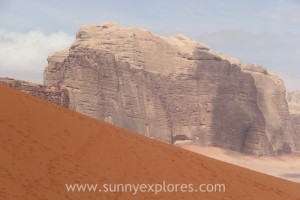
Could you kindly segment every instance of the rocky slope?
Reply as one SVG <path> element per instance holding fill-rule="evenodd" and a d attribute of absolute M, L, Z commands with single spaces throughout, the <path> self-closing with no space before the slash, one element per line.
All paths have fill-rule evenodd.
<path fill-rule="evenodd" d="M 181 140 L 188 140 L 204 146 L 214 146 L 256 155 L 272 155 L 289 152 L 298 149 L 299 145 L 295 143 L 296 135 L 289 116 L 287 103 L 285 99 L 285 87 L 283 81 L 260 66 L 242 64 L 236 59 L 211 50 L 205 45 L 191 40 L 182 35 L 177 35 L 169 37 L 162 37 L 145 30 L 133 28 L 127 28 L 111 23 L 100 25 L 89 25 L 81 27 L 76 36 L 76 40 L 69 49 L 57 52 L 49 56 L 44 75 L 44 82 L 46 87 L 57 85 L 68 90 L 70 108 L 87 115 L 168 143 L 175 143 Z"/>
<path fill-rule="evenodd" d="M 298 91 L 294 91 L 292 92 L 287 92 L 286 98 L 289 106 L 289 110 L 291 115 L 300 115 L 300 92 Z"/>
<path fill-rule="evenodd" d="M 31 83 L 19 80 L 17 80 L 9 78 L 0 78 L 0 84 L 2 84 L 16 89 L 27 93 L 40 98 L 64 107 L 69 108 L 69 97 L 68 92 L 67 90 L 62 88 L 58 85 L 45 86 L 40 84 Z"/>
<path fill-rule="evenodd" d="M 295 129 L 297 137 L 295 141 L 296 141 L 297 145 L 300 146 L 300 92 L 296 91 L 294 92 L 288 92 L 287 95 L 287 101 L 289 106 L 289 110 L 292 122 L 293 122 Z"/>

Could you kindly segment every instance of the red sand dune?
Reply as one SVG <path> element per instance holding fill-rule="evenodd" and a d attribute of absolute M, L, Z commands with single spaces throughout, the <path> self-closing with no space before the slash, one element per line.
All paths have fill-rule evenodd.
<path fill-rule="evenodd" d="M 248 199 L 259 200 L 292 200 L 300 199 L 300 184 L 290 182 L 219 161 L 162 143 L 90 118 L 57 106 L 28 95 L 0 85 L 0 200 L 18 199 L 35 200 L 44 200 L 49 199 L 54 200 L 129 199 L 166 199 L 170 200 L 181 199 L 229 199 L 244 200 Z M 226 192 L 214 193 L 187 192 L 167 193 L 160 193 L 156 195 L 148 192 L 135 194 L 117 192 L 113 193 L 89 192 L 66 192 L 65 183 L 98 183 L 98 185 L 105 183 L 159 183 L 163 181 L 170 183 L 184 183 L 198 185 L 204 183 L 219 183 L 226 184 Z"/>

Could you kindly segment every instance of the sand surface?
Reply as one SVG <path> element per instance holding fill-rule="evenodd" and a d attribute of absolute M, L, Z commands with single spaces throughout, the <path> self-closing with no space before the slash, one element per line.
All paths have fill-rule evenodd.
<path fill-rule="evenodd" d="M 176 147 L 141 136 L 54 105 L 6 87 L 0 85 L 0 199 L 7 200 L 42 200 L 46 199 L 57 200 L 85 200 L 102 199 L 106 200 L 145 199 L 166 199 L 170 200 L 183 199 L 191 200 L 196 199 L 222 199 L 251 200 L 295 200 L 300 199 L 300 184 L 269 176 L 219 161 Z M 164 181 L 171 183 L 187 183 L 191 184 L 214 183 L 226 183 L 226 193 L 202 193 L 198 192 L 188 193 L 160 193 L 156 196 L 152 193 L 139 193 L 134 196 L 130 193 L 109 193 L 95 192 L 67 193 L 65 183 L 160 183 Z"/>
<path fill-rule="evenodd" d="M 194 145 L 183 145 L 182 148 L 213 158 L 226 162 L 247 168 L 274 176 L 296 182 L 300 183 L 300 153 L 294 153 L 291 155 L 273 156 L 263 157 L 259 157 L 248 155 L 243 154 L 236 152 L 215 147 L 201 147 Z"/>

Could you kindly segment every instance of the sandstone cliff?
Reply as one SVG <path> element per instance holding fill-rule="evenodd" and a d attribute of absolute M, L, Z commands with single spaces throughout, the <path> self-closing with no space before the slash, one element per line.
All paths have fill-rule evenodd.
<path fill-rule="evenodd" d="M 57 52 L 49 56 L 47 66 L 44 73 L 44 82 L 46 87 L 57 85 L 68 90 L 70 108 L 82 113 L 165 142 L 174 143 L 180 140 L 190 140 L 197 144 L 208 146 L 216 146 L 241 152 L 257 155 L 274 155 L 298 149 L 300 144 L 295 143 L 296 134 L 290 119 L 285 94 L 285 87 L 283 81 L 260 66 L 242 64 L 236 59 L 211 50 L 205 45 L 191 40 L 182 35 L 177 35 L 169 37 L 162 37 L 145 30 L 133 28 L 127 28 L 111 23 L 98 26 L 90 25 L 81 27 L 76 36 L 76 40 L 69 49 Z"/>
<path fill-rule="evenodd" d="M 0 78 L 0 84 L 3 84 L 16 89 L 27 93 L 40 98 L 64 107 L 69 108 L 69 104 L 68 91 L 64 89 L 57 85 L 46 86 L 39 84 L 31 83 L 19 80 L 17 80 L 9 78 Z"/>

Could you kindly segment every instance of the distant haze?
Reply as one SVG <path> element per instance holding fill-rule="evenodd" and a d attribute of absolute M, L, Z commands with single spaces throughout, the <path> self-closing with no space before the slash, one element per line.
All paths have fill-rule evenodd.
<path fill-rule="evenodd" d="M 73 42 L 75 33 L 82 24 L 100 24 L 104 22 L 111 21 L 125 25 L 144 28 L 161 35 L 170 35 L 178 33 L 182 33 L 195 40 L 206 43 L 210 48 L 238 58 L 243 62 L 261 64 L 284 79 L 289 90 L 300 89 L 300 65 L 298 60 L 300 56 L 300 1 L 294 0 L 266 0 L 262 1 L 256 0 L 237 1 L 231 0 L 224 1 L 214 0 L 208 1 L 200 0 L 181 1 L 177 0 L 155 1 L 139 1 L 135 0 L 115 1 L 94 1 L 90 0 L 64 1 L 46 1 L 30 0 L 26 1 L 16 0 L 12 1 L 6 0 L 0 0 L 0 76 L 6 76 L 36 82 L 42 82 L 42 74 L 47 61 L 47 57 L 50 52 L 66 48 Z"/>

